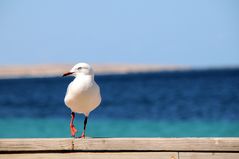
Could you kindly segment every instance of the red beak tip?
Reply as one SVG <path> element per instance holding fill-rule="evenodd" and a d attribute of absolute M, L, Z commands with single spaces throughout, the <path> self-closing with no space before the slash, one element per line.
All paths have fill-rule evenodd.
<path fill-rule="evenodd" d="M 73 72 L 68 72 L 66 73 L 65 73 L 61 76 L 63 77 L 73 74 Z"/>

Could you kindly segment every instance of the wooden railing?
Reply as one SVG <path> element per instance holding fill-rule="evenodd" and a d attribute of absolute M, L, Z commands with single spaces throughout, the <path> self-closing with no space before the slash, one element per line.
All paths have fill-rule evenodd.
<path fill-rule="evenodd" d="M 0 139 L 0 159 L 21 158 L 23 159 L 28 158 L 74 158 L 82 158 L 105 159 L 111 158 L 114 159 L 122 159 L 126 158 L 145 159 L 155 158 L 160 159 L 204 159 L 208 158 L 213 159 L 239 159 L 239 138 L 89 138 L 85 139 L 63 138 L 33 138 L 29 139 Z"/>

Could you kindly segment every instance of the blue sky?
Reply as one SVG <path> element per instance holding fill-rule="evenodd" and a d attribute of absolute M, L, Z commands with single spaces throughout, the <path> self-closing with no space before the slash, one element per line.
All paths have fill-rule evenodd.
<path fill-rule="evenodd" d="M 82 61 L 92 63 L 130 63 L 151 64 L 174 65 L 183 65 L 199 67 L 230 66 L 239 66 L 239 1 L 235 0 L 169 0 L 165 1 L 153 0 L 78 0 L 0 0 L 0 52 L 1 56 L 0 61 L 0 65 L 17 64 L 72 63 Z"/>

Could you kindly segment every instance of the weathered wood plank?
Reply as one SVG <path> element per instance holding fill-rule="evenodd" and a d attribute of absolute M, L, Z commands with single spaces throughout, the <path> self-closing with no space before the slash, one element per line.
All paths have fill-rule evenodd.
<path fill-rule="evenodd" d="M 214 153 L 206 152 L 202 153 L 196 152 L 179 152 L 179 159 L 239 159 L 239 153 Z"/>
<path fill-rule="evenodd" d="M 111 151 L 133 151 L 131 150 L 138 151 L 193 151 L 239 151 L 239 138 L 115 138 L 111 139 L 107 138 L 98 138 L 96 139 L 89 139 L 85 140 L 79 139 L 74 140 L 74 150 L 86 150 L 84 151 L 90 150 L 95 151 L 93 150 L 104 151 L 104 150 Z"/>
<path fill-rule="evenodd" d="M 232 151 L 239 152 L 239 138 L 101 138 L 79 139 L 74 139 L 70 138 L 64 139 L 63 138 L 57 139 L 44 139 L 38 138 L 36 139 L 0 139 L 0 152 L 7 151 L 60 151 L 64 150 L 71 151 L 172 151 L 176 152 L 183 151 L 209 151 L 221 151 L 223 152 L 228 151 Z"/>
<path fill-rule="evenodd" d="M 0 154 L 0 158 L 3 159 L 44 159 L 42 158 L 51 159 L 77 159 L 81 158 L 88 159 L 133 159 L 178 159 L 178 153 L 176 152 L 124 152 L 118 153 L 120 152 L 114 153 L 99 153 L 75 152 L 73 153 L 46 153 L 22 154 Z"/>
<path fill-rule="evenodd" d="M 0 152 L 3 151 L 47 151 L 68 150 L 72 150 L 72 147 L 73 139 L 56 138 L 56 139 L 37 138 L 34 138 L 30 139 L 0 139 Z"/>

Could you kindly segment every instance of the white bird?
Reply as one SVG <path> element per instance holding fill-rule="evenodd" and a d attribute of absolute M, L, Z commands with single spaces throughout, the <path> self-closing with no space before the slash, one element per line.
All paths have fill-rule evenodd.
<path fill-rule="evenodd" d="M 71 119 L 70 126 L 71 134 L 74 138 L 77 131 L 74 125 L 75 112 L 80 113 L 85 115 L 84 124 L 84 129 L 82 133 L 81 137 L 85 138 L 85 133 L 87 121 L 90 112 L 96 108 L 97 107 L 98 107 L 101 102 L 100 88 L 97 84 L 94 79 L 94 72 L 92 68 L 89 64 L 85 63 L 78 63 L 68 72 L 62 75 L 64 76 L 73 75 L 75 78 L 68 86 L 66 94 L 64 100 L 65 104 L 71 109 Z"/>

